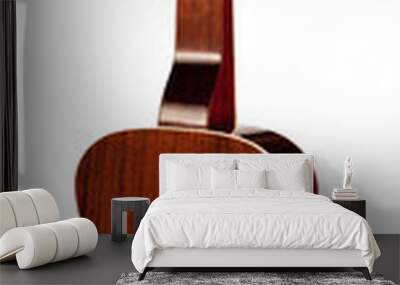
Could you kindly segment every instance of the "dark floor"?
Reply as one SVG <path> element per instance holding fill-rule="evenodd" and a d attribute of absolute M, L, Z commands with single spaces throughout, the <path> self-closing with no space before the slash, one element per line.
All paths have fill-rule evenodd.
<path fill-rule="evenodd" d="M 0 264 L 0 285 L 17 284 L 115 284 L 122 273 L 135 271 L 130 259 L 131 239 L 118 243 L 112 242 L 109 235 L 100 235 L 98 245 L 95 251 L 87 256 L 83 256 L 27 270 L 19 270 L 15 262 Z"/>
<path fill-rule="evenodd" d="M 121 274 L 125 272 L 135 271 L 130 260 L 130 251 L 131 239 L 120 243 L 115 243 L 110 241 L 110 236 L 106 235 L 100 235 L 97 249 L 88 256 L 85 256 L 28 270 L 19 270 L 15 262 L 4 263 L 0 265 L 0 285 L 13 284 L 115 284 Z M 382 256 L 375 262 L 375 272 L 384 274 L 385 278 L 393 281 L 399 284 L 400 274 L 400 235 L 375 235 L 382 252 Z"/>

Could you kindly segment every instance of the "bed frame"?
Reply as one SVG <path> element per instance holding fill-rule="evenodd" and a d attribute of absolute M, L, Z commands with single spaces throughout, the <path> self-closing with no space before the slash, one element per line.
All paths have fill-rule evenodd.
<path fill-rule="evenodd" d="M 267 249 L 229 248 L 223 249 L 170 248 L 171 249 L 156 250 L 152 260 L 145 269 L 139 276 L 139 280 L 143 279 L 148 271 L 158 268 L 195 269 L 218 269 L 223 268 L 232 271 L 265 271 L 265 269 L 280 269 L 284 268 L 288 271 L 301 268 L 317 269 L 352 268 L 362 272 L 367 281 L 372 279 L 359 250 L 303 249 Z M 165 193 L 165 178 L 166 180 L 165 168 L 167 160 L 223 160 L 246 158 L 254 158 L 273 159 L 286 158 L 304 159 L 308 164 L 310 168 L 310 174 L 309 181 L 313 182 L 312 178 L 314 161 L 312 154 L 200 154 L 162 154 L 159 161 L 160 185 L 160 194 Z M 307 191 L 313 194 L 312 182 Z"/>
<path fill-rule="evenodd" d="M 235 248 L 229 249 L 189 249 L 171 248 L 173 249 L 156 250 L 152 260 L 145 269 L 139 276 L 139 280 L 143 279 L 148 271 L 160 268 L 172 268 L 185 270 L 190 269 L 213 271 L 213 269 L 222 269 L 225 271 L 269 271 L 272 269 L 276 269 L 288 271 L 298 269 L 313 269 L 318 268 L 321 272 L 324 269 L 351 268 L 362 272 L 367 281 L 372 279 L 359 250 L 335 250 L 303 249 L 239 249 Z"/>

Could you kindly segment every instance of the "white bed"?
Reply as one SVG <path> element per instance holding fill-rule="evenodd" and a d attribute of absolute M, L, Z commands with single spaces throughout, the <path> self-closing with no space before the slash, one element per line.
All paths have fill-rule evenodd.
<path fill-rule="evenodd" d="M 153 202 L 137 230 L 132 246 L 132 261 L 137 270 L 142 273 L 141 279 L 149 268 L 160 267 L 318 267 L 349 267 L 360 268 L 368 279 L 374 260 L 379 256 L 380 252 L 367 223 L 363 218 L 333 203 L 326 197 L 313 194 L 313 157 L 309 154 L 162 154 L 160 158 L 160 197 Z M 193 177 L 185 169 L 189 169 L 193 166 L 202 168 L 210 166 L 214 169 L 222 169 L 223 174 L 236 169 L 251 176 L 266 165 L 271 168 L 266 171 L 273 174 L 266 179 L 276 188 L 291 186 L 292 190 L 270 190 L 268 185 L 263 188 L 239 188 L 236 184 L 234 189 L 228 187 L 215 190 L 215 181 L 211 187 L 198 184 L 210 178 L 201 171 Z M 171 165 L 184 165 L 181 177 L 170 173 Z M 189 189 L 184 188 L 195 179 L 202 180 Z M 239 183 L 239 172 L 235 172 L 235 182 Z M 301 164 L 305 175 L 296 166 Z M 174 187 L 183 189 L 174 191 Z M 250 184 L 255 181 L 250 179 Z"/>

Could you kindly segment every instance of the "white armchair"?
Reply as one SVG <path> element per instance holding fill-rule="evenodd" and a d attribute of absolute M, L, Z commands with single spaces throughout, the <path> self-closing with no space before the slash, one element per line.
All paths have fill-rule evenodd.
<path fill-rule="evenodd" d="M 20 269 L 26 269 L 83 255 L 95 249 L 97 244 L 98 236 L 97 230 L 95 226 L 90 220 L 83 218 L 76 218 L 60 221 L 59 210 L 55 201 L 51 194 L 45 190 L 41 189 L 30 189 L 30 190 L 0 193 L 0 262 L 16 258 L 18 265 Z"/>

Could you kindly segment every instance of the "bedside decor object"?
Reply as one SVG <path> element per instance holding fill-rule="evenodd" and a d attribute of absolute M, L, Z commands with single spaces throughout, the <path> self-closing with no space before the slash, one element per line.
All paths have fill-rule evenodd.
<path fill-rule="evenodd" d="M 335 188 L 333 189 L 332 198 L 334 200 L 357 200 L 359 199 L 359 195 L 357 190 L 355 189 L 349 189 Z"/>
<path fill-rule="evenodd" d="M 342 188 L 334 188 L 332 195 L 332 199 L 335 200 L 358 200 L 359 198 L 358 192 L 354 189 L 353 188 L 351 184 L 352 182 L 353 171 L 353 167 L 352 160 L 350 156 L 347 156 L 344 163 L 344 175 Z"/>
<path fill-rule="evenodd" d="M 120 197 L 118 198 L 113 198 L 111 202 L 111 206 L 112 208 L 111 212 L 112 218 L 112 241 L 122 241 L 126 239 L 127 229 L 127 211 L 133 212 L 135 216 L 135 232 L 139 225 L 141 220 L 145 214 L 150 204 L 150 199 L 142 197 Z"/>
<path fill-rule="evenodd" d="M 338 204 L 347 209 L 359 215 L 365 219 L 366 217 L 366 200 L 353 200 L 349 201 L 345 200 L 333 200 L 334 203 Z"/>
<path fill-rule="evenodd" d="M 352 180 L 353 169 L 352 161 L 350 156 L 347 156 L 344 163 L 344 176 L 343 185 L 343 189 L 347 190 L 351 190 L 352 188 L 351 184 Z"/>
<path fill-rule="evenodd" d="M 50 193 L 43 189 L 29 189 L 31 190 L 7 192 L 0 193 L 0 210 L 1 214 L 0 233 L 0 262 L 16 259 L 20 269 L 27 269 L 62 260 L 83 255 L 95 249 L 98 239 L 98 235 L 96 227 L 90 220 L 83 218 L 76 218 L 60 221 L 59 209 L 54 199 Z"/>

